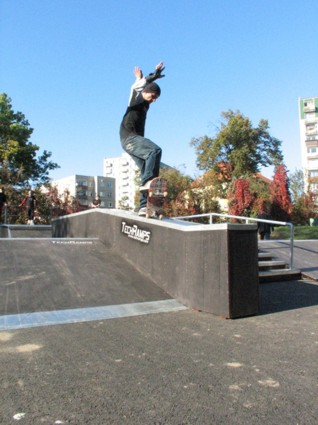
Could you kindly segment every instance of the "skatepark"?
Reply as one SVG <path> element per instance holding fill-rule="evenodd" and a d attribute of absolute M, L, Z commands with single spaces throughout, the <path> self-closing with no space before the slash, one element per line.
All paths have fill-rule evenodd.
<path fill-rule="evenodd" d="M 148 220 L 119 211 L 91 212 L 72 215 L 53 222 L 51 227 L 32 226 L 2 227 L 0 237 L 1 273 L 1 300 L 0 333 L 2 392 L 1 423 L 40 424 L 44 423 L 97 424 L 313 424 L 317 422 L 317 368 L 318 266 L 317 261 L 318 245 L 316 241 L 295 241 L 295 266 L 303 272 L 303 279 L 259 284 L 257 272 L 257 251 L 259 247 L 289 256 L 282 243 L 274 241 L 257 241 L 255 225 L 194 225 L 176 222 Z"/>

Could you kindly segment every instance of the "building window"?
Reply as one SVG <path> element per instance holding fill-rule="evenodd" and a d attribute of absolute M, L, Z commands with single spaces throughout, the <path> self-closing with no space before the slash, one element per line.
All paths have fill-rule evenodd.
<path fill-rule="evenodd" d="M 310 154 L 314 154 L 318 152 L 318 148 L 316 147 L 308 147 L 307 149 L 307 153 Z"/>
<path fill-rule="evenodd" d="M 308 172 L 308 176 L 309 178 L 318 177 L 318 170 L 309 170 Z"/>
<path fill-rule="evenodd" d="M 318 184 L 316 183 L 311 183 L 309 186 L 309 190 L 312 192 L 317 192 L 318 190 Z"/>
<path fill-rule="evenodd" d="M 88 186 L 88 184 L 87 180 L 78 180 L 77 183 L 78 186 Z"/>
<path fill-rule="evenodd" d="M 309 134 L 313 134 L 317 133 L 317 125 L 315 124 L 308 124 L 306 127 L 306 133 Z"/>
<path fill-rule="evenodd" d="M 315 113 L 313 112 L 308 112 L 306 113 L 305 114 L 305 119 L 308 121 L 315 121 Z"/>
<path fill-rule="evenodd" d="M 112 188 L 113 186 L 112 182 L 108 182 L 107 185 L 108 188 Z"/>
<path fill-rule="evenodd" d="M 316 110 L 316 108 L 315 99 L 311 98 L 312 99 L 305 99 L 303 103 L 304 112 L 315 112 Z"/>

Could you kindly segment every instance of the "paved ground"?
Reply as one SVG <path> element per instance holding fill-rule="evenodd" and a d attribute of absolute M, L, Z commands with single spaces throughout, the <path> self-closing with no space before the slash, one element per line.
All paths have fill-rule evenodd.
<path fill-rule="evenodd" d="M 318 423 L 318 370 L 316 365 L 318 350 L 318 283 L 309 280 L 266 284 L 261 286 L 260 305 L 261 312 L 259 316 L 235 320 L 223 320 L 214 316 L 189 310 L 177 310 L 144 315 L 29 328 L 7 329 L 0 332 L 0 353 L 1 395 L 0 424 L 84 424 L 101 425 L 116 424 L 191 425 L 254 424 L 305 425 Z M 46 241 L 0 241 L 1 311 L 2 316 L 22 315 L 37 311 L 76 308 L 83 312 L 108 302 L 117 302 L 117 295 L 124 304 L 132 297 L 132 304 L 171 302 L 170 298 L 128 265 L 116 258 L 95 240 L 88 244 L 52 244 L 50 258 Z M 107 267 L 106 280 L 100 277 L 102 265 Z M 99 277 L 92 281 L 91 264 Z M 131 285 L 119 286 L 131 277 Z M 58 285 L 62 278 L 67 288 Z M 111 260 L 105 264 L 105 255 Z"/>

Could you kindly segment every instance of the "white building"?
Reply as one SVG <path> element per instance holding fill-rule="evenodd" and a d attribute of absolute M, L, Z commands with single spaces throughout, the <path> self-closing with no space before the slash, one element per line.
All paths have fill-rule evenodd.
<path fill-rule="evenodd" d="M 105 177 L 112 177 L 116 179 L 116 208 L 125 209 L 134 209 L 136 206 L 136 193 L 139 187 L 140 181 L 140 172 L 133 159 L 125 152 L 119 157 L 105 158 L 103 162 L 103 173 Z M 171 169 L 171 167 L 161 162 L 160 165 L 160 169 Z M 139 198 L 137 194 L 137 205 Z"/>
<path fill-rule="evenodd" d="M 299 98 L 299 116 L 300 130 L 301 152 L 301 158 L 305 181 L 305 191 L 310 191 L 318 194 L 318 97 L 313 97 L 309 98 Z"/>
<path fill-rule="evenodd" d="M 65 178 L 52 181 L 52 186 L 56 186 L 60 196 L 66 191 L 72 196 L 78 200 L 80 205 L 90 207 L 97 194 L 101 199 L 101 208 L 114 208 L 116 196 L 115 179 L 110 177 L 96 176 L 73 175 Z"/>
<path fill-rule="evenodd" d="M 108 178 L 113 177 L 116 182 L 116 208 L 129 209 L 135 209 L 135 200 L 139 170 L 132 158 L 125 152 L 119 157 L 105 158 L 103 162 L 103 175 Z"/>

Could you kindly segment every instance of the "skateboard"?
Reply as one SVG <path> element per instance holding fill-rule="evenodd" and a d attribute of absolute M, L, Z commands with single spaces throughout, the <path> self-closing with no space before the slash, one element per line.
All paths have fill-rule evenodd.
<path fill-rule="evenodd" d="M 158 177 L 152 180 L 148 189 L 146 218 L 153 218 L 162 219 L 164 215 L 164 211 L 167 204 L 168 196 L 168 184 L 166 180 L 162 178 Z"/>

